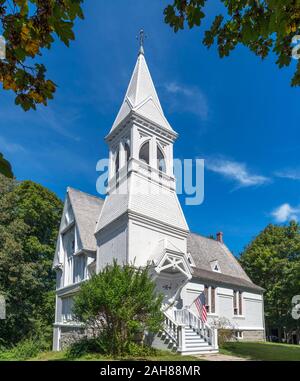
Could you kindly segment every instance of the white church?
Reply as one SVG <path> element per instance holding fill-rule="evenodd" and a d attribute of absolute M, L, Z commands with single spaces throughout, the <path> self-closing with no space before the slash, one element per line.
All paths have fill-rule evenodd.
<path fill-rule="evenodd" d="M 151 345 L 162 348 L 168 347 L 182 354 L 218 352 L 218 327 L 225 322 L 227 328 L 232 329 L 237 340 L 265 340 L 263 289 L 253 283 L 223 241 L 222 233 L 218 233 L 215 240 L 190 232 L 176 193 L 176 181 L 173 171 L 173 145 L 178 135 L 169 124 L 164 114 L 145 59 L 143 46 L 141 46 L 133 73 L 123 103 L 110 131 L 105 139 L 109 148 L 109 175 L 106 199 L 96 197 L 71 188 L 67 191 L 53 266 L 57 273 L 56 306 L 53 340 L 53 349 L 57 351 L 65 347 L 74 339 L 84 333 L 82 325 L 72 318 L 72 301 L 81 284 L 115 259 L 120 263 L 133 263 L 137 266 L 150 265 L 151 273 L 156 282 L 158 291 L 164 294 L 162 309 L 165 317 L 163 330 L 154 339 Z M 193 302 L 204 291 L 206 298 L 207 322 L 202 322 Z"/>

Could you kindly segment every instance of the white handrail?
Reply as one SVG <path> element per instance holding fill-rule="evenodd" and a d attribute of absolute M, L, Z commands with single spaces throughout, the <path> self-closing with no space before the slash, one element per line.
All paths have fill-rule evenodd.
<path fill-rule="evenodd" d="M 175 320 L 180 323 L 193 329 L 207 342 L 215 349 L 219 348 L 218 347 L 217 330 L 210 326 L 206 321 L 205 323 L 189 309 L 185 309 L 181 310 L 175 310 Z"/>
<path fill-rule="evenodd" d="M 207 323 L 203 323 L 201 319 L 197 316 L 189 309 L 184 309 L 182 310 L 175 310 L 174 313 L 175 318 L 172 318 L 168 313 L 164 312 L 164 331 L 172 342 L 177 346 L 179 352 L 183 352 L 185 349 L 185 327 L 190 327 L 202 337 L 205 341 L 211 345 L 213 349 L 218 349 L 217 329 L 211 326 Z"/>

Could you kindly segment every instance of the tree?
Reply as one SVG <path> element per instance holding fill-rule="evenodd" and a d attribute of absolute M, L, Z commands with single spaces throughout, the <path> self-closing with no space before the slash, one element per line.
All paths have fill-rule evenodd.
<path fill-rule="evenodd" d="M 2 153 L 0 153 L 0 174 L 2 174 L 7 177 L 12 178 L 13 178 L 14 175 L 13 174 L 11 164 L 4 158 Z"/>
<path fill-rule="evenodd" d="M 108 266 L 81 286 L 79 293 L 75 296 L 73 312 L 78 320 L 85 323 L 86 327 L 93 332 L 94 337 L 100 339 L 99 344 L 104 347 L 103 351 L 116 355 L 121 355 L 129 352 L 130 345 L 134 342 L 137 336 L 147 330 L 155 333 L 160 329 L 163 317 L 161 310 L 162 297 L 155 292 L 155 285 L 149 276 L 147 268 L 135 268 L 129 265 L 119 266 L 116 261 L 113 264 Z"/>
<path fill-rule="evenodd" d="M 82 0 L 0 0 L 0 30 L 3 30 L 3 36 L 6 42 L 6 58 L 0 61 L 0 80 L 3 84 L 3 89 L 8 90 L 13 90 L 16 94 L 15 103 L 22 106 L 23 110 L 35 109 L 37 104 L 42 104 L 47 105 L 47 100 L 52 99 L 56 88 L 55 83 L 51 80 L 46 78 L 46 67 L 42 64 L 35 61 L 36 57 L 41 55 L 44 48 L 50 49 L 51 48 L 56 36 L 67 46 L 75 38 L 73 30 L 74 22 L 78 17 L 83 19 L 83 13 L 81 7 Z"/>
<path fill-rule="evenodd" d="M 55 276 L 52 270 L 52 262 L 62 209 L 62 203 L 55 194 L 40 185 L 30 181 L 17 182 L 0 175 L 0 293 L 5 296 L 7 311 L 5 320 L 0 320 L 0 337 L 6 346 L 10 346 L 31 335 L 41 333 L 50 335 L 54 316 L 54 298 Z M 48 308 L 51 303 L 52 308 Z"/>
<path fill-rule="evenodd" d="M 269 225 L 249 244 L 241 255 L 240 261 L 244 269 L 255 283 L 261 286 L 266 290 L 264 295 L 266 323 L 269 328 L 284 327 L 287 333 L 299 327 L 299 323 L 291 317 L 292 301 L 292 297 L 299 294 L 300 286 L 300 226 L 296 222 L 292 222 L 286 226 Z"/>
<path fill-rule="evenodd" d="M 228 56 L 233 49 L 239 44 L 244 45 L 257 55 L 264 59 L 272 51 L 277 57 L 276 63 L 280 68 L 290 65 L 292 60 L 293 39 L 296 35 L 300 35 L 300 4 L 299 0 L 286 0 L 282 1 L 274 0 L 221 0 L 221 3 L 225 6 L 223 14 L 216 14 L 209 30 L 205 31 L 205 36 L 203 42 L 208 48 L 212 46 L 216 40 L 220 57 Z M 205 10 L 206 0 L 174 0 L 172 5 L 167 6 L 164 11 L 165 17 L 165 22 L 171 26 L 175 32 L 184 28 L 187 24 L 190 29 L 196 26 L 200 26 L 205 16 Z M 297 67 L 291 82 L 292 86 L 296 86 L 300 85 L 300 60 L 298 60 Z"/>

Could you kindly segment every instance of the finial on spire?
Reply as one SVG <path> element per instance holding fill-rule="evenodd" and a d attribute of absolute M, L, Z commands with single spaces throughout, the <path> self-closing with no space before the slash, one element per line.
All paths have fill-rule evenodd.
<path fill-rule="evenodd" d="M 144 54 L 144 44 L 146 37 L 147 39 L 147 34 L 146 36 L 143 29 L 141 29 L 139 33 L 139 37 L 138 35 L 137 38 L 139 41 L 140 46 L 139 53 L 140 54 Z"/>

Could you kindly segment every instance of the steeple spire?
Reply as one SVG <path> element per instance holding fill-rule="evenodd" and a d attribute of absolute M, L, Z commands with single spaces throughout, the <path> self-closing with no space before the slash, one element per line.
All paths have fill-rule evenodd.
<path fill-rule="evenodd" d="M 138 57 L 126 94 L 118 114 L 112 127 L 111 132 L 121 124 L 129 114 L 133 113 L 168 130 L 173 131 L 164 114 L 146 62 L 144 54 L 144 42 L 146 37 L 142 29 L 139 34 L 139 43 L 140 45 Z"/>

